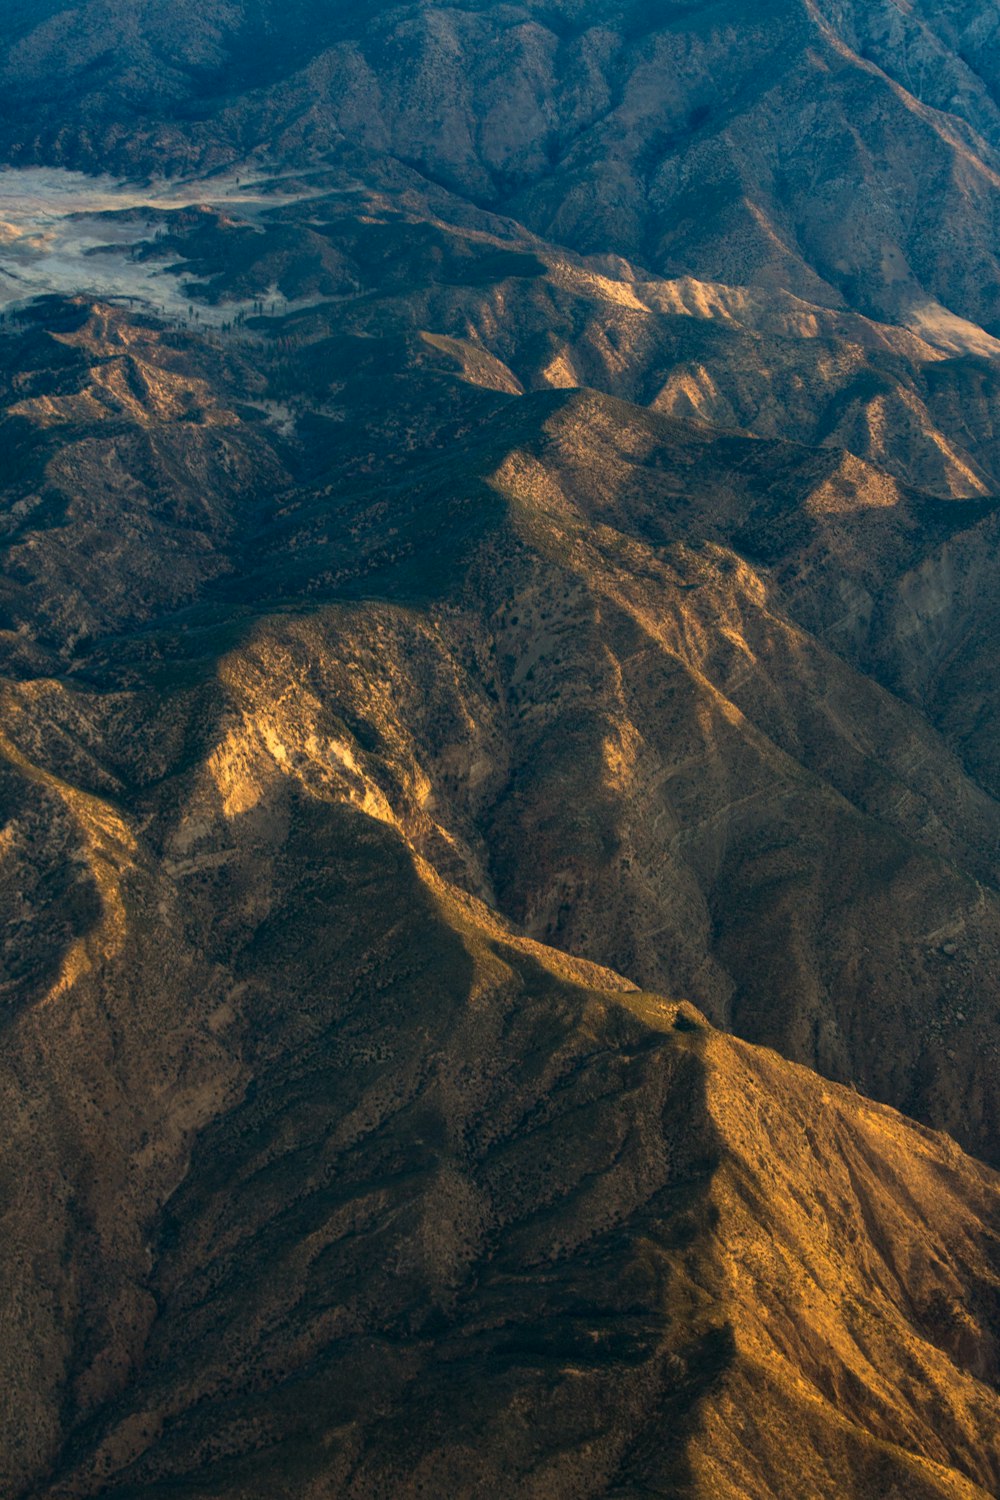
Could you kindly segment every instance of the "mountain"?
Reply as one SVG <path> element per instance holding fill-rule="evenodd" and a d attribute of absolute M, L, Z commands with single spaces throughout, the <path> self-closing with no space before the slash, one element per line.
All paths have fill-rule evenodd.
<path fill-rule="evenodd" d="M 965 319 L 1000 334 L 994 229 L 1000 168 L 998 20 L 978 4 L 772 0 L 749 16 L 741 5 L 684 1 L 595 5 L 587 0 L 529 0 L 528 4 L 382 5 L 354 0 L 333 9 L 317 0 L 174 6 L 97 0 L 78 8 L 14 3 L 2 81 L 9 111 L 0 144 L 7 159 L 170 173 L 262 154 L 288 161 L 339 148 L 400 162 L 476 204 L 511 214 L 543 236 L 585 252 L 624 254 L 656 272 L 793 292 L 826 306 L 849 306 L 964 342 Z"/>
<path fill-rule="evenodd" d="M 287 824 L 267 885 L 270 908 L 249 945 L 224 929 L 203 955 L 155 939 L 102 953 L 103 978 L 79 982 L 71 1022 L 50 999 L 32 1024 L 36 1080 L 44 1057 L 48 1108 L 8 1113 L 35 1168 L 15 1195 L 16 1233 L 3 1243 L 33 1336 L 28 1367 L 5 1341 L 5 1380 L 32 1391 L 6 1452 L 7 1486 L 42 1467 L 60 1433 L 69 1433 L 36 1496 L 486 1495 L 769 1494 L 987 1496 L 998 1481 L 996 1176 L 939 1137 L 785 1062 L 709 1031 L 694 1010 L 622 989 L 620 981 L 507 934 L 474 904 L 459 902 L 408 854 L 394 829 L 297 785 L 242 816 Z M 224 884 L 233 910 L 262 891 L 250 849 L 186 872 L 206 914 Z M 78 1143 L 67 1175 L 66 1136 Z"/>
<path fill-rule="evenodd" d="M 19 1500 L 411 1496 L 974 1497 L 1000 1490 L 998 1050 L 1000 782 L 994 661 L 1000 617 L 1000 346 L 994 230 L 999 146 L 995 20 L 971 5 L 772 3 L 749 19 L 728 4 L 399 6 L 12 0 L 0 68 L 0 270 L 0 798 L 3 1288 L 1 1491 Z"/>

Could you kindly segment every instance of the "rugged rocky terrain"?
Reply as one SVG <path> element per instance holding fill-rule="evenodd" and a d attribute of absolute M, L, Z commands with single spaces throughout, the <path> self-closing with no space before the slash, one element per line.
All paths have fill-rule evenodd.
<path fill-rule="evenodd" d="M 858 3 L 842 0 L 770 0 L 749 14 L 742 5 L 630 0 L 605 7 L 579 0 L 389 6 L 362 0 L 331 8 L 321 0 L 164 6 L 160 0 L 99 0 L 77 7 L 13 0 L 3 87 L 8 105 L 1 143 L 8 160 L 173 172 L 277 151 L 285 161 L 336 148 L 404 165 L 475 203 L 512 214 L 537 232 L 580 250 L 635 256 L 652 271 L 769 287 L 934 328 L 965 318 L 1000 333 L 995 242 L 1000 144 L 998 18 L 973 0 Z"/>
<path fill-rule="evenodd" d="M 1000 718 L 994 666 L 1000 629 L 1000 354 L 995 231 L 1000 144 L 993 24 L 972 6 L 774 4 L 751 19 L 721 6 L 205 6 L 19 3 L 9 8 L 0 155 L 9 164 L 127 171 L 127 207 L 88 215 L 81 256 L 130 267 L 120 300 L 61 294 L 11 305 L 0 333 L 0 833 L 3 1182 L 0 1491 L 22 1500 L 409 1496 L 980 1497 L 1000 1493 L 1000 1070 Z M 202 174 L 186 193 L 135 179 L 184 169 Z M 33 279 L 52 250 L 32 221 Z M 24 240 L 12 192 L 6 244 Z"/>

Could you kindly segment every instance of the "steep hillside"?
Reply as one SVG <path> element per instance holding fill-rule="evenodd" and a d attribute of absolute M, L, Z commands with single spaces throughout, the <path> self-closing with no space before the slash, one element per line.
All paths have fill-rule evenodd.
<path fill-rule="evenodd" d="M 342 777 L 362 807 L 382 806 L 440 875 L 495 907 L 527 934 L 698 1004 L 716 1021 L 953 1132 L 967 1146 L 995 1160 L 1000 907 L 994 872 L 1000 817 L 980 737 L 941 733 L 921 709 L 922 684 L 945 677 L 956 650 L 985 678 L 996 589 L 994 504 L 932 501 L 842 453 L 720 435 L 595 395 L 554 392 L 519 397 L 455 378 L 426 340 L 311 338 L 272 369 L 285 390 L 307 383 L 315 402 L 293 436 L 272 421 L 265 346 L 212 345 L 137 327 L 120 315 L 57 306 L 8 342 L 18 385 L 8 412 L 11 526 L 3 578 L 8 738 L 19 754 L 88 793 L 112 795 L 149 822 L 149 790 L 181 774 L 195 745 L 224 746 L 231 731 L 205 719 L 220 672 L 236 695 L 239 717 L 294 764 Z M 30 921 L 11 949 L 26 972 L 38 938 Z M 255 407 L 232 400 L 233 388 L 255 391 Z"/>
<path fill-rule="evenodd" d="M 792 1065 L 709 1031 L 693 1009 L 628 990 L 619 978 L 523 940 L 412 857 L 377 792 L 364 788 L 346 746 L 324 745 L 319 764 L 235 710 L 227 738 L 162 797 L 163 853 L 106 799 L 84 798 L 8 751 L 8 774 L 25 800 L 60 809 L 67 842 L 99 894 L 100 915 L 77 940 L 64 939 L 58 973 L 6 1030 L 3 1067 L 5 1207 L 0 1255 L 9 1302 L 0 1372 L 17 1397 L 2 1447 L 4 1493 L 37 1497 L 415 1495 L 599 1495 L 665 1488 L 692 1496 L 885 1495 L 971 1497 L 993 1494 L 1000 1469 L 997 1343 L 999 1180 L 949 1142 Z"/>
<path fill-rule="evenodd" d="M 770 0 L 763 6 L 562 0 L 428 4 L 11 0 L 0 63 L 0 896 L 5 922 L 0 958 L 0 1494 L 13 1500 L 493 1500 L 672 1495 L 708 1500 L 977 1500 L 1000 1493 L 1000 745 L 995 661 L 1000 632 L 1000 82 L 997 17 L 970 2 Z"/>
<path fill-rule="evenodd" d="M 92 0 L 81 7 L 17 5 L 1 82 L 8 105 L 0 146 L 6 160 L 173 174 L 262 154 L 274 161 L 391 159 L 475 203 L 513 214 L 539 233 L 580 250 L 632 256 L 655 272 L 770 288 L 900 321 L 966 347 L 968 319 L 1000 335 L 995 234 L 1000 168 L 996 16 L 975 4 L 870 5 L 774 0 L 755 9 L 716 3 L 598 6 L 573 0 L 455 6 L 291 3 L 123 6 L 114 0 Z"/>

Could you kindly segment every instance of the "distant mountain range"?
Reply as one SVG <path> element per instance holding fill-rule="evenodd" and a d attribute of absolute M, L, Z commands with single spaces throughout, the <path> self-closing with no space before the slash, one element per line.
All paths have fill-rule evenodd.
<path fill-rule="evenodd" d="M 302 0 L 207 4 L 91 0 L 75 9 L 15 0 L 1 81 L 7 106 L 0 141 L 7 160 L 168 174 L 260 154 L 288 161 L 345 151 L 374 162 L 394 161 L 482 208 L 512 215 L 536 233 L 585 253 L 625 255 L 653 273 L 791 291 L 808 300 L 947 333 L 953 315 L 1000 333 L 996 231 L 1000 183 L 1000 15 L 982 4 L 770 0 L 754 9 L 723 3 L 592 4 L 582 0 L 438 7 Z"/>
<path fill-rule="evenodd" d="M 0 882 L 7 919 L 0 964 L 2 1494 L 16 1500 L 373 1500 L 673 1496 L 705 1500 L 970 1500 L 1000 1494 L 1000 704 L 995 662 L 1000 630 L 1000 15 L 971 4 L 715 4 L 390 6 L 11 0 L 0 67 L 0 250 L 29 243 L 34 287 L 76 223 L 18 225 L 13 186 L 26 166 L 128 177 L 128 207 L 89 214 L 78 264 L 129 265 L 120 297 L 54 296 L 10 301 L 0 336 Z"/>

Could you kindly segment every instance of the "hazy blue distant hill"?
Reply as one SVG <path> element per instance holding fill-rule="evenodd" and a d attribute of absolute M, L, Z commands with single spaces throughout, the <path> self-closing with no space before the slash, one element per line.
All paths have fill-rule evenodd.
<path fill-rule="evenodd" d="M 656 272 L 788 288 L 813 300 L 940 327 L 943 307 L 1000 333 L 996 236 L 1000 153 L 1000 19 L 980 4 L 859 5 L 770 0 L 763 6 L 712 4 L 365 5 L 131 3 L 90 0 L 71 9 L 18 6 L 7 44 L 0 151 L 10 161 L 170 173 L 238 159 L 255 150 L 284 159 L 336 158 L 348 148 L 397 160 L 473 201 L 511 212 L 538 232 L 583 250 L 627 254 Z"/>

